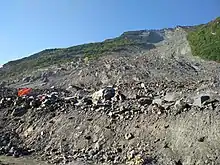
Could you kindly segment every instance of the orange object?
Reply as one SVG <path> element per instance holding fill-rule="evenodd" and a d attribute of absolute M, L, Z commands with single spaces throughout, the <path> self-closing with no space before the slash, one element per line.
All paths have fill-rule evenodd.
<path fill-rule="evenodd" d="M 27 95 L 33 90 L 30 88 L 21 88 L 23 89 L 19 89 L 18 91 L 18 95 L 19 97 L 22 96 Z"/>

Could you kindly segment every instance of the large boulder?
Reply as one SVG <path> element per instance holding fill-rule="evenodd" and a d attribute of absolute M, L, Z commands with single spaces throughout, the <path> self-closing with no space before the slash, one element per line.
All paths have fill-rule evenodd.
<path fill-rule="evenodd" d="M 92 100 L 93 104 L 96 104 L 101 101 L 110 100 L 115 96 L 115 89 L 111 87 L 107 87 L 105 88 L 100 90 L 95 92 L 95 93 L 92 94 Z"/>
<path fill-rule="evenodd" d="M 210 95 L 208 94 L 200 94 L 200 95 L 194 98 L 194 100 L 193 105 L 197 106 L 202 107 L 204 103 L 210 99 Z"/>
<path fill-rule="evenodd" d="M 106 100 L 111 100 L 111 97 L 112 99 L 115 95 L 115 89 L 111 87 L 106 87 L 103 91 L 103 98 Z"/>

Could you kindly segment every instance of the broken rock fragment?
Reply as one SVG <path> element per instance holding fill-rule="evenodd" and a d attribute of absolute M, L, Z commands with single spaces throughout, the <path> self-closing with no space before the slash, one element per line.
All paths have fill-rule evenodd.
<path fill-rule="evenodd" d="M 163 100 L 159 98 L 157 98 L 153 100 L 152 104 L 162 105 Z"/>
<path fill-rule="evenodd" d="M 176 115 L 177 114 L 181 112 L 186 108 L 188 107 L 188 105 L 184 100 L 180 99 L 181 100 L 177 100 L 174 105 Z"/>
<path fill-rule="evenodd" d="M 92 94 L 92 100 L 93 104 L 96 104 L 101 101 L 110 100 L 115 96 L 115 89 L 111 87 L 107 87 L 104 89 L 102 89 Z"/>
<path fill-rule="evenodd" d="M 206 94 L 202 94 L 200 95 L 194 99 L 193 105 L 201 107 L 203 106 L 204 102 L 208 101 L 210 99 L 210 95 Z"/>
<path fill-rule="evenodd" d="M 97 104 L 101 99 L 103 94 L 103 89 L 102 89 L 98 91 L 96 91 L 96 92 L 92 94 L 92 100 L 93 104 Z"/>
<path fill-rule="evenodd" d="M 138 101 L 140 105 L 149 105 L 153 103 L 151 102 L 153 102 L 151 98 L 140 98 Z"/>
<path fill-rule="evenodd" d="M 115 95 L 115 89 L 111 87 L 106 87 L 103 91 L 103 98 L 106 100 L 111 100 L 111 97 L 112 99 Z"/>
<path fill-rule="evenodd" d="M 135 138 L 133 137 L 135 136 L 131 133 L 126 133 L 125 135 L 125 139 L 128 140 Z"/>
<path fill-rule="evenodd" d="M 167 93 L 164 98 L 165 101 L 169 102 L 173 102 L 177 100 L 178 96 L 178 94 L 174 92 L 175 93 Z"/>
<path fill-rule="evenodd" d="M 14 109 L 12 113 L 13 116 L 22 116 L 28 111 L 23 107 L 18 107 Z"/>

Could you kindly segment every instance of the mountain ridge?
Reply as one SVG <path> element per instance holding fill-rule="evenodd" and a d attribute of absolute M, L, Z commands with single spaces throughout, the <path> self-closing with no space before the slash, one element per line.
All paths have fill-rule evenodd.
<path fill-rule="evenodd" d="M 128 31 L 123 33 L 118 37 L 107 39 L 101 42 L 88 43 L 69 47 L 65 48 L 60 48 L 46 49 L 32 55 L 16 60 L 10 61 L 3 65 L 0 69 L 0 78 L 2 79 L 19 75 L 42 68 L 48 67 L 52 65 L 58 65 L 69 62 L 73 62 L 81 58 L 86 58 L 90 60 L 96 59 L 103 55 L 111 53 L 124 52 L 129 52 L 135 54 L 139 52 L 145 51 L 156 48 L 158 44 L 165 40 L 166 34 L 165 36 L 166 31 L 168 33 L 177 29 L 181 29 L 187 32 L 188 36 L 187 38 L 192 49 L 193 55 L 197 55 L 204 54 L 200 51 L 194 51 L 197 50 L 202 50 L 202 48 L 196 49 L 195 45 L 204 42 L 199 39 L 195 40 L 195 35 L 199 36 L 201 34 L 197 31 L 201 31 L 201 27 L 206 27 L 207 29 L 220 18 L 219 17 L 208 23 L 194 26 L 177 26 L 173 28 L 155 29 L 146 30 Z M 220 55 L 214 55 L 207 57 L 202 55 L 200 56 L 210 60 L 216 60 L 220 59 Z M 204 50 L 208 55 L 210 50 Z"/>
<path fill-rule="evenodd" d="M 186 30 L 189 29 L 194 29 L 195 27 L 205 25 L 204 23 L 202 24 L 192 26 L 188 26 L 176 25 L 175 27 L 171 28 L 154 29 L 150 29 L 138 30 L 131 30 L 123 32 L 119 37 L 123 36 L 124 35 L 126 35 L 126 33 L 130 33 L 133 32 L 137 33 L 151 31 L 157 31 L 168 30 L 172 30 L 177 28 L 181 28 Z M 20 59 L 14 60 L 9 61 L 4 64 L 1 65 L 7 65 L 8 63 L 18 61 L 23 59 L 23 60 L 30 57 L 30 56 L 34 56 L 38 54 L 43 53 L 45 51 L 51 51 L 55 50 L 66 49 L 79 46 L 82 45 L 93 44 L 97 43 L 101 43 L 109 40 L 113 40 L 118 37 L 113 37 L 115 38 L 105 39 L 103 41 L 95 42 L 86 43 L 77 45 L 70 46 L 65 48 L 51 48 L 45 49 L 43 50 L 28 56 L 24 57 Z M 208 24 L 214 22 L 219 19 L 220 19 L 220 17 L 217 17 L 211 21 L 205 24 Z"/>

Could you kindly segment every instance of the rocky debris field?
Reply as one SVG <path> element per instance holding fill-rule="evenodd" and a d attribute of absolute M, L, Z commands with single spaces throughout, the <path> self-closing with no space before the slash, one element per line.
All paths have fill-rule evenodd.
<path fill-rule="evenodd" d="M 160 82 L 152 82 L 147 84 L 143 82 L 110 86 L 93 92 L 85 88 L 75 87 L 74 90 L 64 90 L 53 87 L 49 89 L 35 89 L 27 96 L 17 97 L 16 89 L 0 88 L 0 119 L 1 124 L 0 154 L 14 157 L 27 156 L 35 157 L 53 164 L 67 164 L 68 162 L 77 161 L 84 162 L 88 164 L 151 164 L 201 164 L 220 163 L 218 156 L 220 149 L 218 141 L 220 136 L 219 125 L 219 105 L 220 98 L 218 94 L 218 90 L 214 87 L 210 87 L 199 91 L 198 86 L 204 85 L 204 82 L 194 83 L 189 84 L 170 81 L 171 82 L 162 81 Z"/>
<path fill-rule="evenodd" d="M 94 61 L 84 62 L 82 58 L 76 63 L 62 64 L 61 66 L 41 69 L 13 80 L 4 80 L 0 85 L 0 154 L 13 159 L 28 158 L 39 159 L 49 164 L 86 165 L 90 164 L 149 165 L 187 165 L 196 164 L 201 165 L 205 164 L 210 165 L 220 164 L 219 154 L 220 150 L 220 94 L 220 79 L 219 74 L 220 68 L 218 63 L 205 61 L 191 55 L 190 48 L 186 39 L 186 32 L 180 28 L 164 30 L 163 37 L 159 42 L 154 44 L 156 48 L 146 51 L 139 49 L 139 53 L 127 52 L 110 53 Z M 18 90 L 22 87 L 32 88 L 32 92 L 25 96 L 18 97 Z"/>

